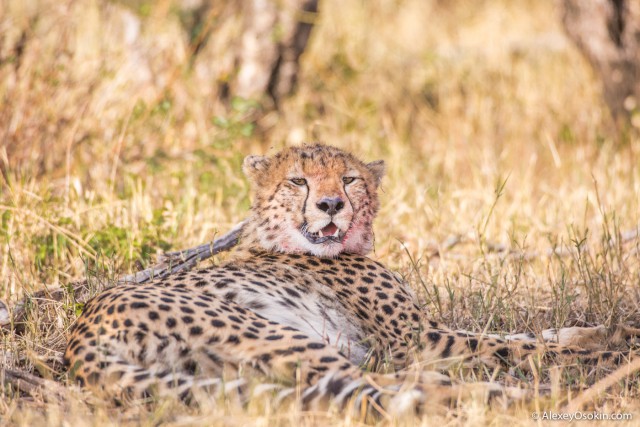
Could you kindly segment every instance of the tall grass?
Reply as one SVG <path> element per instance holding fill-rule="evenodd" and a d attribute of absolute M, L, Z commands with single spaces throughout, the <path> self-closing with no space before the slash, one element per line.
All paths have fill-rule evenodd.
<path fill-rule="evenodd" d="M 297 92 L 275 112 L 264 112 L 259 103 L 236 99 L 226 105 L 218 100 L 218 86 L 231 76 L 233 51 L 238 45 L 241 21 L 234 8 L 220 7 L 208 45 L 194 57 L 177 4 L 169 0 L 146 2 L 11 0 L 0 3 L 0 298 L 12 303 L 46 287 L 63 286 L 78 278 L 107 281 L 150 264 L 159 252 L 199 245 L 243 218 L 250 204 L 248 186 L 239 168 L 244 154 L 274 153 L 283 146 L 317 139 L 350 150 L 367 160 L 385 159 L 389 170 L 382 187 L 382 208 L 376 226 L 376 249 L 373 256 L 405 276 L 433 316 L 457 328 L 507 333 L 573 325 L 638 323 L 639 240 L 619 241 L 620 233 L 640 224 L 640 140 L 633 136 L 621 144 L 611 138 L 610 120 L 591 70 L 562 34 L 553 2 L 522 1 L 324 0 L 309 47 L 302 59 L 302 76 Z M 346 413 L 312 414 L 264 407 L 268 402 L 252 402 L 248 409 L 225 401 L 193 408 L 172 401 L 120 410 L 78 391 L 64 404 L 22 398 L 8 389 L 0 403 L 0 418 L 11 424 L 149 424 L 354 425 L 363 420 Z M 61 374 L 59 362 L 68 328 L 82 308 L 72 297 L 32 313 L 22 335 L 6 331 L 2 336 L 2 363 L 58 379 Z M 504 409 L 474 401 L 406 423 L 436 424 L 529 423 L 532 407 L 558 408 L 590 378 L 539 378 L 553 389 L 552 396 Z M 614 389 L 594 405 L 600 411 L 639 412 L 638 396 L 624 387 Z M 494 374 L 454 372 L 457 376 Z M 569 381 L 573 392 L 558 386 Z"/>

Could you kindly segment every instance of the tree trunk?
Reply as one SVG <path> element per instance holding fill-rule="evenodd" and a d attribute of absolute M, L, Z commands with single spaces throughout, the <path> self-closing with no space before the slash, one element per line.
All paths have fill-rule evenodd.
<path fill-rule="evenodd" d="M 242 16 L 242 34 L 235 57 L 236 71 L 235 75 L 221 91 L 223 96 L 239 96 L 247 99 L 262 100 L 266 97 L 271 99 L 276 108 L 280 100 L 294 92 L 298 78 L 299 70 L 299 59 L 306 47 L 318 12 L 318 0 L 244 0 L 231 7 Z M 184 0 L 185 18 L 183 22 L 189 32 L 194 54 L 197 54 L 210 37 L 215 37 L 215 32 L 212 28 L 211 21 L 219 12 L 219 3 L 207 1 L 191 0 Z"/>
<path fill-rule="evenodd" d="M 625 128 L 629 123 L 640 129 L 640 2 L 636 0 L 562 0 L 561 4 L 563 24 L 567 34 L 592 65 L 602 82 L 604 99 L 609 108 L 614 119 L 619 128 Z"/>
<path fill-rule="evenodd" d="M 238 63 L 239 70 L 236 82 L 235 94 L 247 98 L 255 98 L 265 93 L 269 95 L 277 106 L 280 99 L 292 93 L 296 86 L 299 69 L 299 58 L 306 47 L 318 8 L 318 0 L 287 0 L 280 2 L 268 0 L 246 0 L 245 23 Z"/>

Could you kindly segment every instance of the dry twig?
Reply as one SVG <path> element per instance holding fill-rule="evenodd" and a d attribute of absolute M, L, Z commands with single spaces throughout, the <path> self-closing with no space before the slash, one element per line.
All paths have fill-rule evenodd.
<path fill-rule="evenodd" d="M 603 378 L 592 386 L 580 394 L 567 405 L 565 412 L 569 413 L 577 411 L 581 409 L 586 405 L 590 403 L 609 388 L 623 379 L 632 375 L 640 370 L 640 359 L 630 360 L 628 364 L 621 366 L 609 375 Z"/>

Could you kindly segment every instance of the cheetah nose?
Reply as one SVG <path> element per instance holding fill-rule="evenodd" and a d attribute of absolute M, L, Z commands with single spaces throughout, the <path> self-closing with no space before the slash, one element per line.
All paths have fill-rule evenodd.
<path fill-rule="evenodd" d="M 338 197 L 334 198 L 324 198 L 319 201 L 316 205 L 320 210 L 332 216 L 338 212 L 343 209 L 344 205 L 345 205 L 342 199 Z"/>

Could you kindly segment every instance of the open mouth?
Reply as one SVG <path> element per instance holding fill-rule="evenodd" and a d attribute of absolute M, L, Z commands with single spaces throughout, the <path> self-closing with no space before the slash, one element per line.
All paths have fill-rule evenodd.
<path fill-rule="evenodd" d="M 332 222 L 331 222 L 318 231 L 313 233 L 306 231 L 306 224 L 304 224 L 301 230 L 302 234 L 307 238 L 307 240 L 314 244 L 318 244 L 330 241 L 333 242 L 341 242 L 343 238 L 345 233 L 341 232 L 339 228 Z"/>

